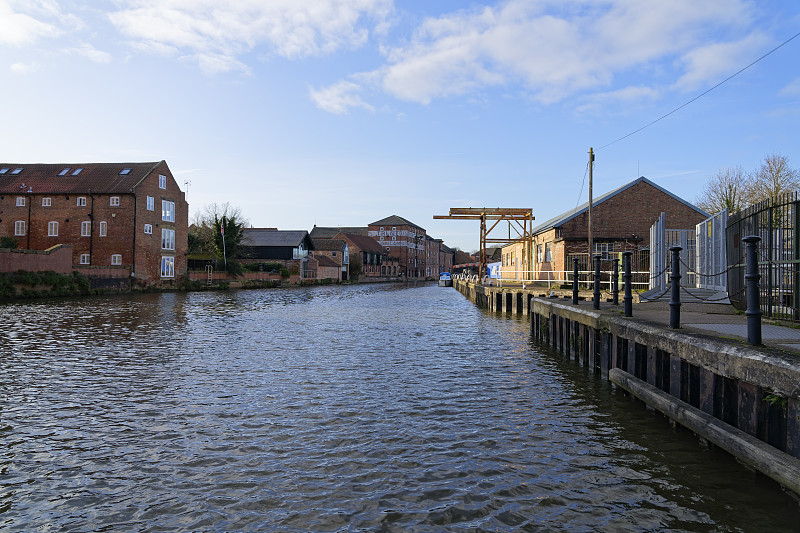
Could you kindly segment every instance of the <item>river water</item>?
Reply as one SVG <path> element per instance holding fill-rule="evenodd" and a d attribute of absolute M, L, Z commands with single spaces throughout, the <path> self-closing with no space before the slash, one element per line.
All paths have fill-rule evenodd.
<path fill-rule="evenodd" d="M 205 293 L 151 294 L 1 304 L 0 314 L 0 531 L 657 531 L 798 531 L 798 502 L 721 451 L 706 448 L 689 432 L 672 429 L 667 421 L 577 365 L 532 342 L 526 321 L 481 311 L 453 289 L 432 286 L 380 285 Z"/>

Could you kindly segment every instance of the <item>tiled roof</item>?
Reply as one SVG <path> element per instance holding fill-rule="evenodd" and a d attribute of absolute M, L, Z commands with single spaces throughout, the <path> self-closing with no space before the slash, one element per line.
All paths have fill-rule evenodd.
<path fill-rule="evenodd" d="M 317 261 L 319 267 L 340 267 L 340 265 L 333 259 L 327 256 L 323 255 L 315 255 L 314 257 Z"/>
<path fill-rule="evenodd" d="M 706 216 L 710 216 L 701 209 L 661 187 L 644 177 L 641 177 L 620 187 L 591 200 L 593 208 L 618 194 L 639 183 L 645 183 L 702 214 Z M 555 227 L 559 227 L 573 218 L 587 211 L 590 203 L 588 201 L 574 209 L 570 210 L 548 220 L 533 229 L 532 234 L 537 234 Z"/>
<path fill-rule="evenodd" d="M 308 234 L 306 230 L 279 230 L 259 228 L 244 228 L 241 246 L 296 247 L 300 245 Z"/>
<path fill-rule="evenodd" d="M 312 239 L 315 250 L 328 251 L 342 251 L 346 243 L 343 239 Z"/>
<path fill-rule="evenodd" d="M 383 252 L 383 248 L 378 241 L 371 237 L 361 235 L 345 234 L 346 238 L 352 242 L 361 252 L 374 252 L 379 253 Z"/>
<path fill-rule="evenodd" d="M 404 218 L 396 215 L 393 215 L 386 218 L 377 221 L 370 224 L 370 226 L 393 226 L 408 225 L 423 230 L 425 229 Z"/>
<path fill-rule="evenodd" d="M 163 162 L 126 163 L 75 163 L 43 164 L 0 163 L 0 193 L 11 194 L 22 191 L 24 186 L 24 192 L 61 194 L 78 193 L 130 193 L 137 185 L 160 165 Z"/>
<path fill-rule="evenodd" d="M 337 234 L 342 233 L 362 235 L 368 235 L 368 227 L 326 227 L 314 226 L 310 234 L 313 239 L 322 238 L 334 238 Z"/>

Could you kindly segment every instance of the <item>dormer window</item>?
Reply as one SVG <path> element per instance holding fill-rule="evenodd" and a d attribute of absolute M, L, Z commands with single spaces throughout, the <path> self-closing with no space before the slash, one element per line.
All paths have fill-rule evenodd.
<path fill-rule="evenodd" d="M 121 170 L 120 175 L 126 175 L 130 173 L 131 169 L 132 168 L 125 168 Z"/>
<path fill-rule="evenodd" d="M 69 171 L 72 169 L 68 168 L 63 168 L 58 174 L 58 176 L 64 176 L 69 173 Z"/>

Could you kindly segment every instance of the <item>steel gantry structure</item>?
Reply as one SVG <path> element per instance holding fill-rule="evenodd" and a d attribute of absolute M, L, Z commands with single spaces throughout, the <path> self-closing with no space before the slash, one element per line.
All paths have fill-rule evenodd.
<path fill-rule="evenodd" d="M 464 220 L 480 220 L 480 259 L 479 274 L 481 281 L 487 270 L 486 248 L 488 244 L 508 244 L 521 241 L 527 243 L 525 257 L 528 268 L 532 269 L 532 248 L 533 210 L 529 208 L 451 208 L 448 215 L 434 215 L 433 219 Z M 509 238 L 489 238 L 489 233 L 504 221 L 508 222 Z M 516 233 L 516 237 L 512 238 L 511 234 L 512 228 Z M 487 228 L 487 221 L 491 224 Z"/>

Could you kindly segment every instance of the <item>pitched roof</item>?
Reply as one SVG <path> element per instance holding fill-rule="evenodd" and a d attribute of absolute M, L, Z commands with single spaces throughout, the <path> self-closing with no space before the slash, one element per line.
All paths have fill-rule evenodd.
<path fill-rule="evenodd" d="M 342 267 L 335 260 L 327 256 L 323 255 L 315 255 L 314 257 L 317 261 L 318 267 Z"/>
<path fill-rule="evenodd" d="M 260 228 L 244 228 L 241 246 L 283 247 L 298 247 L 308 235 L 308 232 L 304 230 L 280 230 Z"/>
<path fill-rule="evenodd" d="M 396 215 L 393 215 L 386 218 L 371 223 L 370 226 L 391 226 L 408 225 L 423 230 L 425 229 L 404 218 Z"/>
<path fill-rule="evenodd" d="M 649 180 L 643 176 L 620 187 L 591 200 L 594 207 L 623 192 L 631 187 L 640 183 L 645 183 L 700 213 L 707 217 L 710 215 L 699 208 Z M 536 227 L 532 229 L 532 234 L 537 234 L 555 227 L 559 227 L 573 218 L 587 211 L 590 203 L 588 201 L 574 209 L 570 210 L 548 220 Z"/>
<path fill-rule="evenodd" d="M 0 163 L 0 192 L 10 194 L 22 192 L 62 194 L 77 193 L 129 193 L 164 161 L 159 162 L 129 163 L 74 163 L 40 164 Z"/>
<path fill-rule="evenodd" d="M 364 235 L 368 234 L 368 227 L 326 227 L 314 226 L 310 234 L 313 239 L 324 238 L 333 238 L 341 232 L 351 234 Z"/>
<path fill-rule="evenodd" d="M 379 253 L 383 252 L 383 248 L 378 241 L 371 237 L 346 233 L 345 238 L 358 248 L 361 252 L 374 252 Z"/>
<path fill-rule="evenodd" d="M 312 238 L 315 250 L 326 251 L 342 251 L 346 243 L 343 239 L 316 239 Z"/>

